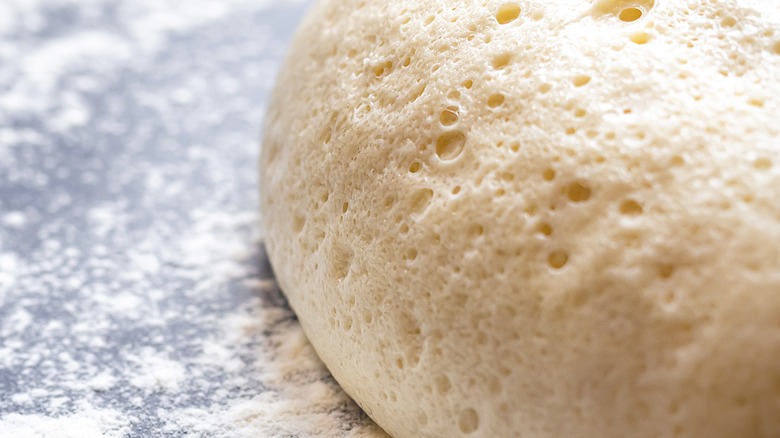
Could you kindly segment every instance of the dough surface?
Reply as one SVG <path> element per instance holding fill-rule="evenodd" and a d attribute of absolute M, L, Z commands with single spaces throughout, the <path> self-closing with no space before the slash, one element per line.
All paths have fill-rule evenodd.
<path fill-rule="evenodd" d="M 267 247 L 281 285 L 319 355 L 346 391 L 391 435 L 400 437 L 780 437 L 780 2 L 769 0 L 520 0 L 514 1 L 372 0 L 320 0 L 304 21 L 280 76 L 267 118 L 261 162 L 261 200 Z"/>

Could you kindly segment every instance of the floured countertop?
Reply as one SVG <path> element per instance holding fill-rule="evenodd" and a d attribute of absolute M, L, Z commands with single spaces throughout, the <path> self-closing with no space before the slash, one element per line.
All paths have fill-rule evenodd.
<path fill-rule="evenodd" d="M 259 132 L 267 96 L 286 45 L 307 3 L 260 0 L 11 0 L 0 3 L 0 435 L 4 437 L 279 437 L 382 436 L 366 416 L 343 394 L 313 353 L 276 285 L 262 247 L 257 208 L 257 161 Z"/>

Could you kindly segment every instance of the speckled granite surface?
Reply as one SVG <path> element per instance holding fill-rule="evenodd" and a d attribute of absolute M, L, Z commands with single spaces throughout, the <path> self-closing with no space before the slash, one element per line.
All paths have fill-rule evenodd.
<path fill-rule="evenodd" d="M 37 0 L 0 2 L 0 437 L 313 436 L 373 436 L 381 433 L 337 387 L 308 345 L 276 285 L 263 251 L 258 223 L 256 167 L 259 135 L 266 99 L 286 45 L 308 3 L 237 0 Z"/>

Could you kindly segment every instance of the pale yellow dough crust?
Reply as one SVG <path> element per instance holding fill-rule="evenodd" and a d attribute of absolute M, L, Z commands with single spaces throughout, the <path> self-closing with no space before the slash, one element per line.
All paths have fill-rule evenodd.
<path fill-rule="evenodd" d="M 396 437 L 780 437 L 780 2 L 773 0 L 545 0 L 488 1 L 446 0 L 320 0 L 305 19 L 281 73 L 267 119 L 261 165 L 262 208 L 267 248 L 281 285 L 316 350 L 345 390 L 389 433 Z"/>

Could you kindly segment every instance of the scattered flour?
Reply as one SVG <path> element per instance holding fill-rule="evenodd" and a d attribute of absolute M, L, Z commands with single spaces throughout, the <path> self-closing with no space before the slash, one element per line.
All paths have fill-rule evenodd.
<path fill-rule="evenodd" d="M 81 407 L 73 414 L 57 417 L 48 417 L 37 415 L 30 415 L 10 414 L 0 419 L 0 429 L 5 436 L 17 438 L 119 438 L 125 436 L 128 430 L 128 421 L 118 412 L 113 410 L 99 409 L 87 405 Z"/>
<path fill-rule="evenodd" d="M 26 219 L 24 213 L 16 211 L 5 214 L 2 218 L 2 224 L 6 227 L 13 229 L 17 229 L 21 228 L 25 225 Z"/>
<path fill-rule="evenodd" d="M 297 324 L 284 309 L 276 308 L 267 308 L 258 303 L 251 313 L 226 320 L 223 328 L 224 340 L 220 343 L 208 343 L 204 345 L 204 353 L 222 359 L 218 366 L 226 371 L 234 369 L 233 359 L 242 354 L 232 346 L 240 344 L 247 335 L 253 338 L 264 337 L 270 348 L 256 350 L 265 357 L 255 365 L 257 374 L 268 389 L 250 398 L 228 404 L 217 410 L 184 409 L 171 416 L 166 426 L 166 430 L 216 430 L 214 436 L 239 438 L 288 436 L 303 437 L 387 437 L 382 431 L 369 421 L 355 421 L 351 413 L 353 404 L 332 379 L 322 365 Z M 267 331 L 269 321 L 275 321 L 272 325 L 274 329 Z"/>

